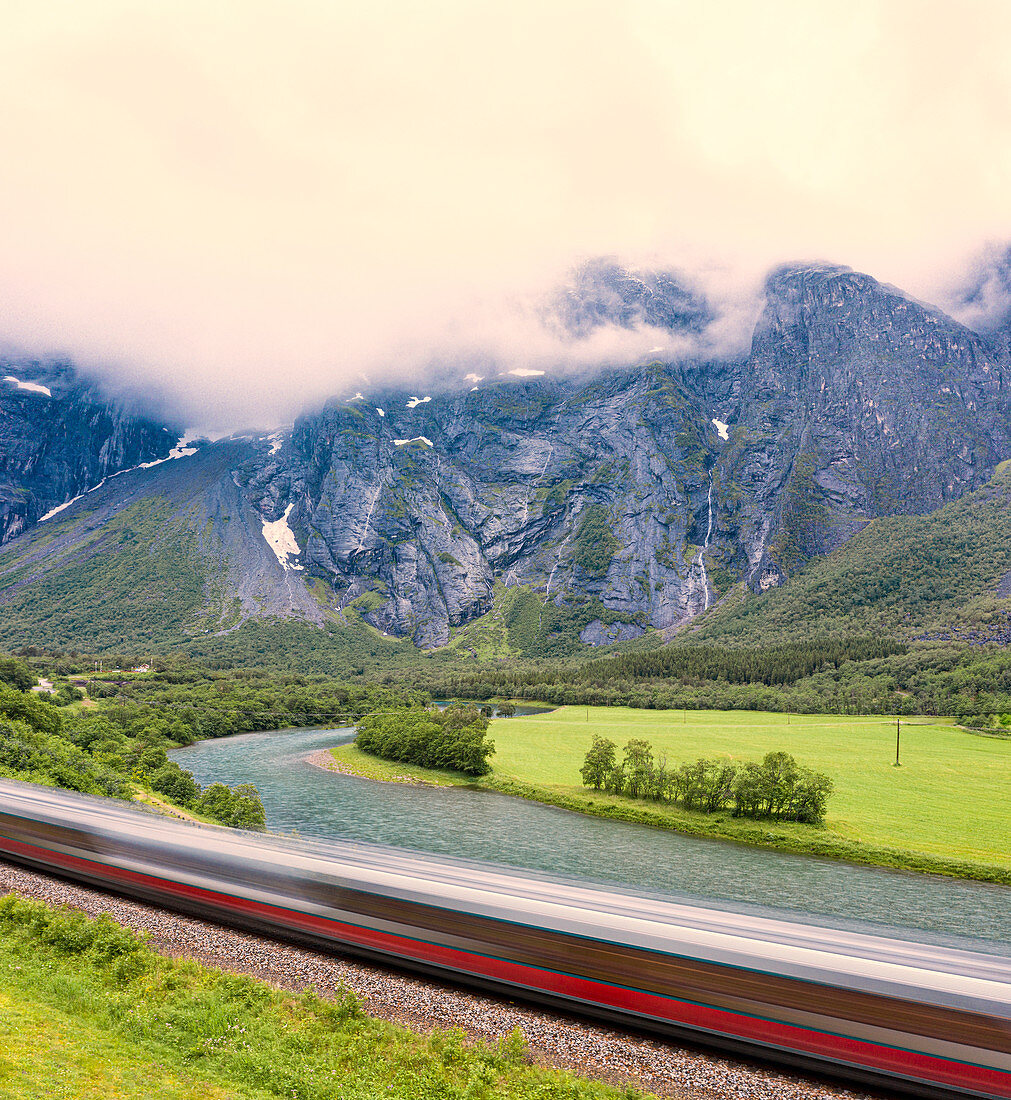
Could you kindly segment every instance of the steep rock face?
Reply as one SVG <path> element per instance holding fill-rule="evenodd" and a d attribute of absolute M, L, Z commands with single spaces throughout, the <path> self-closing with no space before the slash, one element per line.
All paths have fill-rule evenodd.
<path fill-rule="evenodd" d="M 649 627 L 672 631 L 710 607 L 742 579 L 757 588 L 780 583 L 808 558 L 838 545 L 875 515 L 927 512 L 981 484 L 1011 451 L 1008 416 L 1009 364 L 995 333 L 984 339 L 938 312 L 848 269 L 804 265 L 773 272 L 748 359 L 650 364 L 597 375 L 593 380 L 498 377 L 431 395 L 386 390 L 328 404 L 284 432 L 233 439 L 202 448 L 197 457 L 131 473 L 57 516 L 68 563 L 102 525 L 120 523 L 119 494 L 129 485 L 134 502 L 155 501 L 205 578 L 191 591 L 180 633 L 226 630 L 250 617 L 281 616 L 318 624 L 350 619 L 349 604 L 379 630 L 432 648 L 493 608 L 500 586 L 531 588 L 545 604 L 518 595 L 536 624 L 598 645 L 634 637 Z M 75 382 L 52 377 L 52 397 L 10 382 L 4 397 L 8 494 L 25 502 L 12 523 L 25 523 L 113 472 L 165 454 L 174 438 L 159 426 L 127 417 Z M 10 570 L 28 554 L 36 572 L 16 583 L 21 594 L 53 569 L 42 539 L 26 534 L 11 544 Z M 635 326 L 648 314 L 630 273 L 604 271 L 621 285 L 605 305 Z M 122 551 L 130 570 L 141 559 Z"/>
<path fill-rule="evenodd" d="M 714 318 L 713 310 L 703 296 L 688 287 L 676 272 L 630 269 L 609 258 L 598 258 L 586 262 L 574 271 L 569 284 L 553 297 L 548 306 L 548 318 L 573 336 L 583 337 L 606 325 L 628 328 L 643 325 L 672 332 L 699 333 Z"/>
<path fill-rule="evenodd" d="M 248 479 L 246 488 L 268 519 L 276 518 L 293 498 L 291 524 L 304 548 L 300 562 L 329 581 L 345 602 L 371 592 L 369 620 L 388 633 L 408 634 L 421 646 L 445 644 L 450 630 L 491 609 L 495 580 L 532 586 L 553 602 L 588 601 L 626 624 L 625 637 L 650 625 L 667 627 L 686 620 L 711 600 L 698 556 L 709 525 L 709 473 L 720 438 L 677 370 L 655 366 L 605 377 L 585 386 L 539 381 L 493 385 L 468 394 L 436 396 L 419 403 L 401 393 L 329 406 L 316 416 L 303 418 L 271 465 Z M 601 623 L 587 637 L 604 637 Z"/>
<path fill-rule="evenodd" d="M 160 423 L 130 414 L 102 396 L 94 386 L 79 378 L 69 364 L 3 359 L 0 368 L 0 545 L 31 526 L 46 512 L 96 485 L 109 474 L 166 456 L 179 435 Z"/>
<path fill-rule="evenodd" d="M 649 626 L 670 630 L 692 619 L 742 578 L 756 588 L 776 584 L 809 557 L 838 545 L 875 515 L 928 511 L 982 483 L 1011 451 L 1007 418 L 1008 370 L 978 336 L 941 314 L 847 268 L 791 267 L 772 274 L 748 360 L 653 365 L 605 374 L 588 383 L 546 379 L 495 382 L 466 393 L 413 396 L 389 391 L 329 406 L 300 420 L 282 448 L 245 474 L 244 486 L 265 519 L 276 520 L 289 509 L 305 569 L 333 586 L 337 610 L 356 599 L 376 627 L 432 647 L 492 606 L 495 583 L 528 585 L 558 607 L 584 609 L 574 620 L 583 640 L 594 645 L 632 636 Z"/>
<path fill-rule="evenodd" d="M 766 298 L 742 381 L 740 419 L 720 471 L 733 491 L 728 520 L 737 525 L 753 584 L 773 583 L 810 556 L 834 548 L 874 515 L 926 512 L 979 486 L 1011 451 L 1007 419 L 1010 373 L 979 336 L 943 315 L 868 277 L 841 267 L 807 266 L 782 268 L 768 279 Z"/>

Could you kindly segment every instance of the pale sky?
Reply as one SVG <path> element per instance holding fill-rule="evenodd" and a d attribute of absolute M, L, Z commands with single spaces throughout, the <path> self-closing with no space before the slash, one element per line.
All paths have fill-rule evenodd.
<path fill-rule="evenodd" d="M 215 0 L 0 0 L 0 339 L 36 352 L 61 351 L 133 383 L 150 378 L 169 388 L 205 426 L 288 421 L 304 404 L 371 380 L 411 381 L 433 357 L 489 352 L 503 365 L 549 365 L 558 356 L 634 358 L 657 341 L 615 333 L 579 350 L 554 347 L 516 304 L 556 283 L 574 262 L 597 253 L 681 268 L 727 307 L 716 341 L 746 341 L 760 277 L 774 262 L 820 258 L 851 265 L 933 301 L 984 245 L 1011 239 L 1011 2 L 719 2 L 551 0 L 382 2 Z"/>

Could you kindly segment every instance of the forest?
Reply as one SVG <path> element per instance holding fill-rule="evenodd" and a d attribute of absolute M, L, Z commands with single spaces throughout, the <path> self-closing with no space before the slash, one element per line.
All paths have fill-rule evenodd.
<path fill-rule="evenodd" d="M 114 713 L 77 711 L 5 684 L 0 689 L 0 775 L 88 794 L 130 800 L 143 799 L 144 792 L 155 792 L 199 816 L 232 827 L 263 828 L 264 810 L 256 788 L 244 784 L 233 788 L 217 782 L 202 789 L 191 775 L 168 757 L 167 750 L 178 744 L 154 726 L 131 726 Z"/>
<path fill-rule="evenodd" d="M 612 705 L 660 709 L 735 709 L 799 713 L 952 715 L 972 725 L 991 725 L 990 716 L 1011 713 L 1011 655 L 1003 645 L 974 646 L 941 641 L 907 643 L 861 637 L 846 639 L 814 639 L 809 642 L 762 646 L 676 643 L 665 647 L 644 648 L 587 661 L 514 663 L 459 672 L 423 666 L 415 673 L 413 682 L 435 696 L 483 700 L 497 697 L 530 700 L 549 704 Z"/>
<path fill-rule="evenodd" d="M 390 760 L 418 765 L 425 768 L 454 770 L 476 777 L 490 773 L 489 757 L 494 753 L 494 743 L 487 739 L 489 720 L 477 707 L 457 704 L 442 709 L 402 708 L 379 712 L 366 716 L 359 724 L 355 744 L 361 751 Z"/>
<path fill-rule="evenodd" d="M 0 775 L 96 795 L 131 799 L 150 791 L 201 817 L 236 827 L 255 828 L 264 826 L 264 810 L 255 787 L 211 784 L 204 789 L 168 755 L 171 749 L 200 739 L 260 730 L 320 724 L 349 725 L 368 712 L 426 702 L 426 696 L 387 687 L 247 670 L 224 671 L 204 668 L 178 657 L 156 662 L 151 671 L 141 674 L 86 671 L 89 661 L 71 655 L 28 649 L 11 658 L 0 658 Z M 53 696 L 31 692 L 37 679 L 35 666 L 62 680 Z"/>

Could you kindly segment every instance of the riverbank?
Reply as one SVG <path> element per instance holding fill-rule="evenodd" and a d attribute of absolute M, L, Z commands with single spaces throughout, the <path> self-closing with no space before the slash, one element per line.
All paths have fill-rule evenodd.
<path fill-rule="evenodd" d="M 364 753 L 351 742 L 333 748 L 317 750 L 304 758 L 307 763 L 322 769 L 378 782 L 404 784 L 421 787 L 474 786 L 475 779 L 455 772 L 421 768 L 413 765 L 390 761 Z"/>
<path fill-rule="evenodd" d="M 775 822 L 738 819 L 729 816 L 700 814 L 658 804 L 595 792 L 582 794 L 536 786 L 517 779 L 492 775 L 479 782 L 483 788 L 581 813 L 664 829 L 702 838 L 734 842 L 791 853 L 914 872 L 933 874 L 1007 886 L 1011 886 L 1011 868 L 944 858 L 916 851 L 873 846 L 845 840 L 820 827 L 797 825 L 791 831 Z"/>
<path fill-rule="evenodd" d="M 998 739 L 979 738 L 943 720 L 906 720 L 900 729 L 903 766 L 894 768 L 895 720 L 884 718 L 780 715 L 739 712 L 647 712 L 622 708 L 562 707 L 548 714 L 494 720 L 492 734 L 497 748 L 491 775 L 478 779 L 378 760 L 346 744 L 332 751 L 341 771 L 382 782 L 394 773 L 400 782 L 432 786 L 471 785 L 582 813 L 681 833 L 797 854 L 1010 886 L 1011 882 L 1011 836 L 1002 793 L 1011 787 L 1011 745 Z M 610 737 L 620 746 L 633 737 L 646 739 L 672 763 L 704 756 L 758 760 L 768 751 L 790 751 L 801 764 L 829 774 L 835 785 L 825 826 L 734 818 L 728 813 L 704 814 L 669 805 L 588 790 L 579 784 L 579 767 L 594 735 Z"/>
<path fill-rule="evenodd" d="M 205 815 L 198 815 L 193 811 L 182 807 L 167 798 L 137 784 L 133 784 L 132 801 L 148 806 L 165 816 L 173 817 L 177 819 L 201 824 L 220 825 Z"/>

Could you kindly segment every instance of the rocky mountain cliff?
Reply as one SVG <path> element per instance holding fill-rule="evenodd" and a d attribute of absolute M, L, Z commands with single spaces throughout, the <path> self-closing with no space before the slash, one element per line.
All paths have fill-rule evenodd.
<path fill-rule="evenodd" d="M 808 264 L 773 272 L 748 356 L 720 361 L 653 362 L 585 378 L 496 376 L 425 394 L 382 390 L 332 400 L 289 430 L 206 445 L 191 459 L 129 474 L 129 506 L 121 484 L 97 490 L 44 525 L 66 550 L 64 556 L 37 553 L 32 531 L 14 540 L 0 559 L 0 602 L 21 608 L 45 576 L 54 585 L 64 560 L 76 569 L 103 537 L 122 548 L 123 508 L 163 516 L 199 581 L 176 632 L 224 632 L 250 617 L 283 616 L 336 625 L 354 618 L 425 648 L 443 646 L 471 623 L 523 619 L 527 636 L 599 644 L 638 636 L 651 627 L 670 632 L 704 612 L 742 582 L 755 590 L 779 585 L 811 558 L 842 543 L 876 515 L 925 513 L 982 485 L 1011 450 L 1008 364 L 993 345 L 938 311 L 848 269 Z M 575 282 L 560 313 L 574 329 L 604 323 L 689 328 L 707 323 L 713 309 L 669 275 L 641 277 L 605 266 Z M 157 441 L 159 427 L 123 424 L 106 438 L 122 440 L 118 462 L 127 463 Z M 103 471 L 84 472 L 38 500 L 59 502 Z"/>
<path fill-rule="evenodd" d="M 720 472 L 727 488 L 727 526 L 746 550 L 749 580 L 772 584 L 814 555 L 834 548 L 876 515 L 926 512 L 981 485 L 1011 452 L 1008 416 L 1010 370 L 990 344 L 943 314 L 865 276 L 841 267 L 786 267 L 772 274 L 742 380 L 738 423 Z"/>
<path fill-rule="evenodd" d="M 127 411 L 122 405 L 105 397 L 95 385 L 80 377 L 69 363 L 6 358 L 0 360 L 0 545 L 35 524 L 47 512 L 99 483 L 104 477 L 130 467 L 167 456 L 180 434 L 164 425 Z"/>

